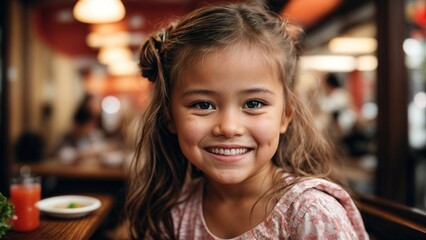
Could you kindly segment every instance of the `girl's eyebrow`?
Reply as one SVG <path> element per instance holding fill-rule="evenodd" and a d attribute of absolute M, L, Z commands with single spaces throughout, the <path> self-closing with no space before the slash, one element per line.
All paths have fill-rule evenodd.
<path fill-rule="evenodd" d="M 191 89 L 186 91 L 181 95 L 184 97 L 192 95 L 217 95 L 217 92 L 215 91 L 204 89 Z M 259 93 L 263 93 L 273 95 L 276 93 L 266 88 L 258 87 L 260 88 L 255 88 L 245 89 L 242 91 L 240 92 L 247 94 Z"/>
<path fill-rule="evenodd" d="M 257 88 L 253 88 L 247 89 L 242 92 L 247 93 L 263 93 L 272 95 L 276 95 L 274 94 L 276 93 L 266 88 L 262 88 L 261 87 Z"/>
<path fill-rule="evenodd" d="M 215 92 L 211 90 L 203 89 L 192 89 L 185 91 L 182 95 L 182 97 L 184 97 L 192 95 L 215 95 Z"/>

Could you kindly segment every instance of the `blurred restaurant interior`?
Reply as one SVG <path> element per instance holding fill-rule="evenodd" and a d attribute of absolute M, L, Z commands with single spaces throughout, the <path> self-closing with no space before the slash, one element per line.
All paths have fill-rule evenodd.
<path fill-rule="evenodd" d="M 43 196 L 49 196 L 68 193 L 96 192 L 116 195 L 118 208 L 123 201 L 127 166 L 132 156 L 139 118 L 148 100 L 149 82 L 140 76 L 137 66 L 138 49 L 148 35 L 159 27 L 206 3 L 221 2 L 217 0 L 131 0 L 115 1 L 123 4 L 121 15 L 107 23 L 86 23 L 85 17 L 77 15 L 77 5 L 89 0 L 6 0 L 1 3 L 1 101 L 0 192 L 7 193 L 9 177 L 16 174 L 34 173 L 43 176 Z M 335 143 L 341 170 L 354 191 L 376 196 L 413 208 L 426 210 L 426 0 L 402 0 L 398 1 L 362 0 L 264 0 L 270 9 L 300 25 L 304 31 L 302 41 L 304 50 L 300 66 L 301 88 L 317 117 L 317 124 Z M 96 114 L 96 119 L 88 119 L 86 111 L 79 111 L 84 103 Z M 332 78 L 339 94 L 330 94 L 334 90 L 325 84 Z M 101 5 L 95 13 L 111 16 Z M 79 141 L 74 138 L 84 135 L 86 139 Z"/>

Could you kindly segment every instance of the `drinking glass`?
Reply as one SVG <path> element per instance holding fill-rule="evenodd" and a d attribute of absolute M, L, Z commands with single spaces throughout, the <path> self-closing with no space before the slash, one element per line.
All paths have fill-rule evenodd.
<path fill-rule="evenodd" d="M 35 229 L 39 226 L 40 220 L 40 214 L 39 210 L 36 206 L 36 204 L 41 198 L 41 177 L 35 176 L 21 176 L 17 177 L 12 177 L 10 180 L 10 200 L 15 207 L 15 211 L 12 223 L 12 228 L 17 231 L 23 231 L 21 232 L 30 231 Z"/>

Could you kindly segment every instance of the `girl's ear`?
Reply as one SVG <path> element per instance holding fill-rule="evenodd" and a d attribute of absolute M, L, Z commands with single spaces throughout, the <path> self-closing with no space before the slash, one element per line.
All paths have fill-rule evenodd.
<path fill-rule="evenodd" d="M 280 133 L 283 134 L 287 131 L 288 126 L 292 120 L 293 116 L 293 107 L 289 105 L 288 105 L 283 113 L 281 123 L 280 129 Z"/>

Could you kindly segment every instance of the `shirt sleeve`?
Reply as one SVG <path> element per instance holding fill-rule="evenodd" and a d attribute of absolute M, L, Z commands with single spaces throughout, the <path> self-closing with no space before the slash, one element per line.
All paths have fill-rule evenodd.
<path fill-rule="evenodd" d="M 353 240 L 358 239 L 357 235 L 345 209 L 335 198 L 319 190 L 311 190 L 302 195 L 305 195 L 299 204 L 298 211 L 294 220 L 293 239 L 313 240 L 316 239 L 337 239 L 341 240 L 348 239 Z"/>

